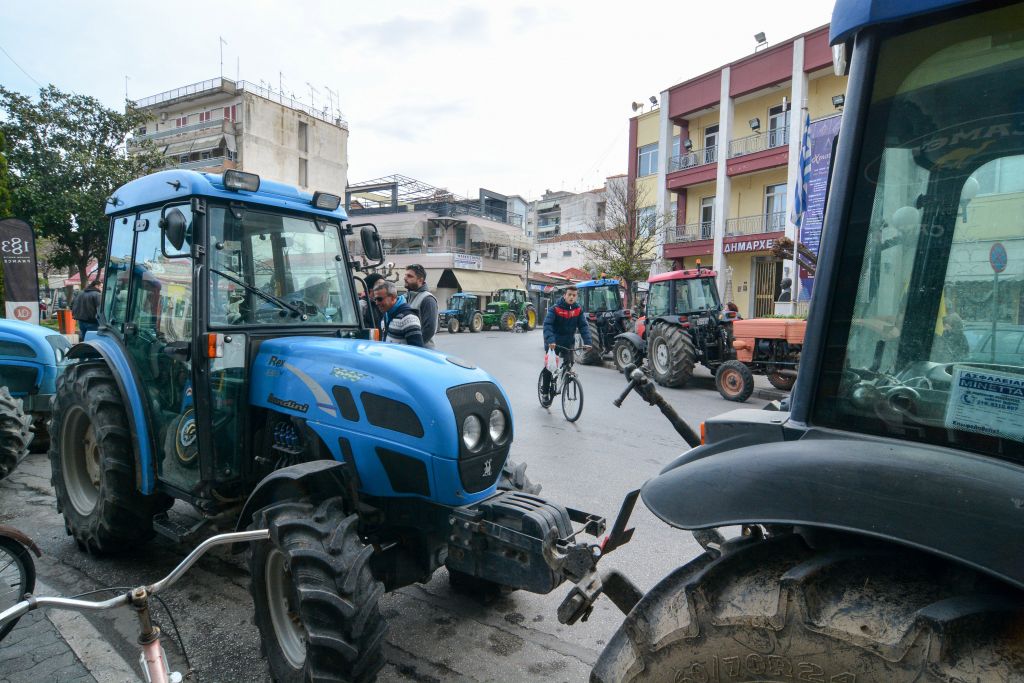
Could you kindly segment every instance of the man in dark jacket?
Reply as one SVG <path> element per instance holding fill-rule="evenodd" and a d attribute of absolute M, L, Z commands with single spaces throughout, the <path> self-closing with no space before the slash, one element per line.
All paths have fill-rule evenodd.
<path fill-rule="evenodd" d="M 418 264 L 413 264 L 408 266 L 405 273 L 404 280 L 407 290 L 406 299 L 408 304 L 418 316 L 421 324 L 424 346 L 428 348 L 435 348 L 432 339 L 438 327 L 438 304 L 435 296 L 430 292 L 426 282 L 426 272 L 423 266 Z"/>
<path fill-rule="evenodd" d="M 72 307 L 72 316 L 77 322 L 83 339 L 88 331 L 96 331 L 98 327 L 98 314 L 101 303 L 101 296 L 98 281 L 93 281 L 88 285 L 87 289 L 74 300 Z"/>
<path fill-rule="evenodd" d="M 374 302 L 381 314 L 380 318 L 381 342 L 403 344 L 424 347 L 420 322 L 414 311 L 406 303 L 404 297 L 398 296 L 395 283 L 383 280 L 378 282 L 372 293 Z"/>
<path fill-rule="evenodd" d="M 569 286 L 555 305 L 548 309 L 543 326 L 545 350 L 556 351 L 566 363 L 571 363 L 576 332 L 580 332 L 585 347 L 589 347 L 592 343 L 590 332 L 585 313 L 577 302 L 579 292 L 575 286 Z M 551 373 L 545 368 L 543 372 L 543 386 L 545 393 L 550 390 Z"/>

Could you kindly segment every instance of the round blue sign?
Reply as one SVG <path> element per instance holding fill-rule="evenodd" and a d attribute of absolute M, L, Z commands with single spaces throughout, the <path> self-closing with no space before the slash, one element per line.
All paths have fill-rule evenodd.
<path fill-rule="evenodd" d="M 991 246 L 989 257 L 990 264 L 995 273 L 1001 273 L 1006 269 L 1008 258 L 1007 252 L 1005 247 L 1001 242 L 996 242 Z"/>

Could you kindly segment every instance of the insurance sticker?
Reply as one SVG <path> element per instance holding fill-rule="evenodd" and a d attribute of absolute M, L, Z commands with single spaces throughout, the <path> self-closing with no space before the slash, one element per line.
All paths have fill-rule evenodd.
<path fill-rule="evenodd" d="M 1024 375 L 1007 373 L 967 366 L 955 366 L 950 398 L 945 417 L 945 424 L 948 428 L 1009 438 L 1024 442 Z"/>

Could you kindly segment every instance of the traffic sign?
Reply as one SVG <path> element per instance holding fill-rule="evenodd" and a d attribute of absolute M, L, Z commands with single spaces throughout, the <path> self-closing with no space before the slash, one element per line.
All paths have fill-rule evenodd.
<path fill-rule="evenodd" d="M 1005 246 L 999 242 L 995 242 L 990 249 L 989 261 L 992 268 L 995 273 L 1001 273 L 1006 269 L 1008 258 L 1007 252 Z"/>

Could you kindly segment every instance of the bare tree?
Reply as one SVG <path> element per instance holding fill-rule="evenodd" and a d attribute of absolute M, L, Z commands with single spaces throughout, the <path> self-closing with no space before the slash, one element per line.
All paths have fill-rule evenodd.
<path fill-rule="evenodd" d="M 626 285 L 627 297 L 632 295 L 633 283 L 647 278 L 652 260 L 657 258 L 658 234 L 669 225 L 670 217 L 658 214 L 648 193 L 636 186 L 635 182 L 625 180 L 608 184 L 606 188 L 606 217 L 603 225 L 594 224 L 590 226 L 595 235 L 595 239 L 581 241 L 582 248 L 591 262 L 608 275 L 622 279 Z"/>

